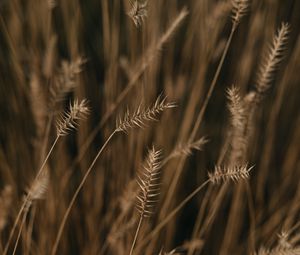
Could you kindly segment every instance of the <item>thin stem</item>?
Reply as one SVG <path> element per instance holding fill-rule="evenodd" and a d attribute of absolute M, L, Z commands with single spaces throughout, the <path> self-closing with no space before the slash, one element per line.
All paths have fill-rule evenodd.
<path fill-rule="evenodd" d="M 201 227 L 201 223 L 202 223 L 205 212 L 205 210 L 211 196 L 210 196 L 213 190 L 213 186 L 210 185 L 206 191 L 204 197 L 201 202 L 201 206 L 199 210 L 198 211 L 197 217 L 195 223 L 193 230 L 192 236 L 192 240 L 197 238 L 197 235 Z M 192 246 L 190 248 L 189 246 L 188 254 L 186 255 L 190 255 L 194 254 L 195 249 L 196 248 Z"/>
<path fill-rule="evenodd" d="M 157 52 L 159 52 L 162 47 L 170 38 L 179 26 L 184 18 L 187 16 L 187 12 L 184 8 L 177 17 L 165 32 L 154 46 L 150 46 L 147 50 L 148 54 L 144 56 L 142 56 L 138 62 L 137 68 L 131 77 L 126 86 L 118 96 L 116 100 L 104 114 L 102 118 L 88 136 L 85 141 L 81 146 L 79 153 L 74 162 L 70 168 L 73 168 L 83 157 L 88 149 L 90 145 L 94 140 L 98 133 L 126 98 L 133 88 L 138 85 L 138 81 L 145 71 L 154 60 Z"/>
<path fill-rule="evenodd" d="M 16 255 L 15 254 L 18 244 L 20 237 L 23 227 L 24 224 L 27 216 L 27 212 L 29 211 L 26 210 L 23 215 L 23 216 L 19 232 L 18 233 L 17 239 L 15 243 L 14 249 L 12 255 Z"/>
<path fill-rule="evenodd" d="M 29 200 L 29 194 L 31 193 L 28 193 L 25 198 L 19 211 L 14 223 L 12 230 L 10 231 L 9 238 L 7 242 L 4 250 L 3 255 L 6 255 L 11 241 L 16 228 L 21 216 L 24 209 Z M 38 172 L 36 176 L 34 181 L 36 181 L 41 174 L 46 164 L 46 163 L 50 156 L 52 152 L 60 137 L 61 136 L 57 136 L 50 149 L 47 155 Z M 28 209 L 29 211 L 29 208 Z"/>
<path fill-rule="evenodd" d="M 6 255 L 9 247 L 9 245 L 12 239 L 13 235 L 18 223 L 24 209 L 26 204 L 24 201 L 19 211 L 14 223 L 12 230 L 10 231 L 9 238 L 4 249 L 3 255 Z M 25 200 L 26 202 L 26 197 Z"/>
<path fill-rule="evenodd" d="M 46 127 L 44 135 L 43 144 L 42 142 L 41 154 L 43 158 L 46 152 L 46 150 L 48 143 L 51 127 L 52 122 L 53 118 L 53 114 L 51 114 L 51 115 L 47 121 Z"/>
<path fill-rule="evenodd" d="M 66 211 L 64 215 L 61 223 L 59 227 L 58 233 L 56 238 L 54 244 L 52 251 L 52 255 L 56 254 L 58 247 L 59 242 L 65 225 L 68 217 L 73 206 L 77 197 L 83 186 L 86 180 L 94 166 L 98 159 L 109 142 L 112 138 L 117 132 L 118 131 L 114 130 L 105 142 L 98 152 L 96 156 L 88 169 L 79 185 L 76 190 L 72 198 Z"/>
<path fill-rule="evenodd" d="M 196 221 L 195 226 L 193 230 L 192 239 L 196 238 L 198 236 L 201 229 L 201 224 L 204 218 L 204 215 L 206 210 L 206 206 L 208 206 L 209 198 L 210 200 L 212 193 L 213 195 L 213 186 L 209 186 L 208 190 L 206 192 L 202 201 L 200 209 L 199 209 Z M 217 165 L 221 165 L 222 161 L 223 163 L 224 158 L 229 146 L 229 137 L 227 136 L 224 144 L 222 147 L 220 154 L 218 158 Z M 188 255 L 192 255 L 193 254 L 194 250 L 193 248 L 189 248 Z"/>
<path fill-rule="evenodd" d="M 60 137 L 61 136 L 57 135 L 55 140 L 52 145 L 44 161 L 37 174 L 35 178 L 36 181 L 40 175 L 41 175 L 46 164 L 48 159 L 49 159 L 50 156 Z"/>
<path fill-rule="evenodd" d="M 196 195 L 209 183 L 210 183 L 210 180 L 208 179 L 198 187 L 189 195 L 175 208 L 167 215 L 163 221 L 159 223 L 151 233 L 143 240 L 139 246 L 140 247 L 144 246 L 145 244 L 151 240 L 154 236 L 158 234 L 161 229 L 180 211 L 192 198 Z"/>
<path fill-rule="evenodd" d="M 215 74 L 210 86 L 209 90 L 202 106 L 195 123 L 190 136 L 188 140 L 191 142 L 195 139 L 196 134 L 202 122 L 205 111 L 214 89 L 217 81 L 226 56 L 233 37 L 234 33 L 236 29 L 236 26 L 232 26 L 231 32 L 229 36 L 224 50 L 221 59 L 219 63 Z M 170 205 L 172 197 L 174 194 L 179 179 L 185 162 L 186 156 L 185 156 L 181 158 L 181 159 L 176 170 L 175 175 L 172 181 L 169 189 L 167 195 L 164 205 L 164 210 L 163 208 L 162 213 L 164 213 Z"/>
<path fill-rule="evenodd" d="M 28 225 L 27 235 L 26 240 L 26 248 L 24 254 L 29 255 L 30 253 L 31 242 L 32 240 L 33 226 L 36 213 L 36 208 L 37 208 L 36 204 L 33 204 Z"/>
<path fill-rule="evenodd" d="M 142 224 L 143 218 L 143 214 L 141 214 L 140 218 L 136 231 L 135 235 L 130 251 L 130 255 L 134 254 L 133 253 L 133 250 L 135 246 L 139 232 Z"/>

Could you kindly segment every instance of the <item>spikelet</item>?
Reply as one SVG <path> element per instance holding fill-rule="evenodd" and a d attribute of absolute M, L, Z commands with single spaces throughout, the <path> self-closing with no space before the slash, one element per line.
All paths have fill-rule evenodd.
<path fill-rule="evenodd" d="M 234 86 L 233 86 L 227 90 L 227 98 L 229 102 L 228 104 L 228 108 L 231 114 L 232 118 L 231 120 L 232 126 L 236 127 L 244 127 L 245 123 L 245 109 L 242 98 L 241 97 L 238 89 Z"/>
<path fill-rule="evenodd" d="M 283 22 L 277 34 L 274 38 L 272 43 L 269 48 L 269 49 L 262 62 L 259 69 L 258 76 L 256 84 L 256 89 L 259 95 L 261 95 L 266 92 L 269 88 L 271 83 L 274 76 L 274 73 L 277 69 L 280 62 L 282 61 L 284 54 L 286 43 L 287 45 L 289 30 L 289 25 Z"/>
<path fill-rule="evenodd" d="M 143 217 L 149 217 L 153 212 L 153 207 L 157 201 L 157 197 L 159 194 L 159 184 L 161 164 L 160 158 L 161 156 L 161 151 L 156 151 L 153 146 L 152 149 L 149 150 L 148 155 L 146 162 L 144 166 L 144 170 L 137 175 L 137 182 L 140 188 L 140 192 L 137 196 L 137 204 L 136 206 L 142 218 Z"/>
<path fill-rule="evenodd" d="M 300 246 L 294 246 L 290 243 L 288 234 L 285 232 L 283 232 L 277 236 L 279 237 L 278 243 L 274 248 L 270 249 L 263 247 L 261 247 L 257 253 L 254 253 L 254 255 L 300 255 Z"/>
<path fill-rule="evenodd" d="M 66 61 L 62 61 L 60 73 L 55 77 L 54 82 L 50 88 L 51 99 L 50 102 L 50 108 L 55 106 L 56 103 L 64 99 L 67 94 L 68 93 L 72 91 L 76 86 L 76 76 L 80 73 L 82 72 L 82 66 L 86 61 L 87 60 L 81 57 L 78 57 L 78 58 L 70 62 Z"/>
<path fill-rule="evenodd" d="M 201 137 L 201 138 L 193 142 L 188 142 L 184 144 L 185 143 L 179 143 L 174 150 L 168 157 L 168 159 L 176 157 L 183 155 L 187 156 L 191 155 L 193 150 L 197 150 L 199 151 L 203 149 L 203 147 L 208 141 L 205 137 Z"/>
<path fill-rule="evenodd" d="M 218 184 L 221 182 L 225 182 L 229 180 L 231 180 L 235 182 L 239 181 L 241 179 L 248 179 L 249 177 L 249 173 L 253 167 L 248 168 L 247 164 L 242 166 L 228 167 L 224 167 L 216 166 L 214 172 L 212 173 L 208 173 L 209 180 L 214 184 Z"/>
<path fill-rule="evenodd" d="M 249 6 L 249 0 L 232 0 L 233 11 L 232 15 L 232 19 L 234 27 L 235 29 L 240 22 L 242 17 L 247 13 Z"/>
<path fill-rule="evenodd" d="M 232 127 L 231 134 L 231 150 L 229 162 L 229 165 L 239 165 L 243 164 L 247 151 L 248 138 L 246 134 L 248 121 L 248 116 L 249 112 L 242 97 L 241 98 L 240 93 L 237 88 L 233 86 L 227 90 L 227 97 L 229 102 L 228 104 L 228 108 L 231 114 L 230 122 Z"/>
<path fill-rule="evenodd" d="M 28 190 L 26 199 L 25 204 L 25 211 L 27 211 L 30 207 L 33 201 L 44 199 L 46 193 L 49 185 L 49 170 L 47 169 L 44 171 L 39 175 L 37 177 L 33 182 Z"/>
<path fill-rule="evenodd" d="M 157 121 L 157 119 L 158 115 L 162 113 L 165 109 L 173 108 L 176 106 L 174 103 L 170 103 L 166 102 L 166 97 L 162 98 L 163 97 L 159 96 L 153 106 L 149 107 L 146 109 L 142 109 L 142 108 L 141 104 L 132 114 L 127 108 L 127 110 L 123 118 L 119 118 L 117 121 L 116 125 L 116 129 L 117 133 L 122 131 L 126 133 L 129 129 L 134 128 L 141 128 L 145 126 L 147 121 Z"/>
<path fill-rule="evenodd" d="M 130 1 L 131 8 L 129 12 L 128 11 L 128 16 L 131 18 L 134 23 L 136 27 L 141 27 L 144 22 L 145 18 L 147 17 L 148 13 L 147 7 L 148 1 L 141 2 L 137 0 L 133 1 Z"/>
<path fill-rule="evenodd" d="M 63 136 L 68 135 L 69 131 L 77 129 L 78 124 L 78 120 L 85 118 L 89 113 L 89 109 L 87 105 L 87 101 L 84 99 L 79 103 L 77 99 L 72 103 L 74 104 L 70 104 L 70 109 L 64 113 L 60 120 L 57 121 L 57 126 L 56 124 L 57 131 L 57 135 L 59 136 Z"/>

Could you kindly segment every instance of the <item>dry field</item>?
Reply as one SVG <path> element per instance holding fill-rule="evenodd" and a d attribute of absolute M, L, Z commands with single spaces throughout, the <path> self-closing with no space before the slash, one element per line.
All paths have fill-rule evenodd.
<path fill-rule="evenodd" d="M 180 255 L 216 254 L 225 255 L 300 255 L 300 0 L 53 0 L 0 0 L 0 254 L 45 255 L 107 255 Z"/>

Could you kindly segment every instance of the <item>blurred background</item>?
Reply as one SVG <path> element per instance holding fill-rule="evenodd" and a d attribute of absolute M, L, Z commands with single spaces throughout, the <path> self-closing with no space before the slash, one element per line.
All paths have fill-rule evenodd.
<path fill-rule="evenodd" d="M 299 240 L 297 224 L 300 211 L 300 114 L 300 75 L 300 0 L 250 0 L 248 9 L 235 30 L 227 52 L 225 47 L 233 27 L 232 14 L 234 10 L 231 1 L 203 0 L 151 0 L 147 2 L 123 0 L 26 0 L 0 0 L 0 229 L 1 253 L 5 246 L 23 199 L 56 137 L 56 122 L 61 113 L 67 110 L 73 99 L 87 99 L 91 111 L 86 120 L 80 122 L 78 129 L 59 139 L 45 167 L 50 174 L 49 186 L 43 199 L 32 204 L 21 232 L 16 254 L 51 254 L 62 218 L 76 189 L 98 151 L 115 128 L 116 119 L 128 109 L 133 112 L 141 102 L 146 106 L 151 105 L 161 93 L 167 97 L 167 101 L 176 102 L 177 106 L 164 112 L 156 122 L 147 123 L 146 127 L 128 130 L 127 134 L 117 133 L 105 148 L 84 185 L 71 211 L 59 243 L 57 254 L 128 254 L 134 237 L 139 215 L 134 206 L 137 187 L 134 181 L 137 171 L 141 169 L 149 148 L 162 149 L 163 160 L 169 157 L 162 169 L 160 196 L 153 215 L 143 221 L 136 246 L 135 254 L 158 254 L 176 249 L 184 254 L 253 254 L 261 247 L 275 247 L 280 232 L 291 230 L 291 245 L 297 246 Z M 207 174 L 217 165 L 225 166 L 234 164 L 231 145 L 233 129 L 226 90 L 234 85 L 246 102 L 255 91 L 261 64 L 268 55 L 268 49 L 282 23 L 289 23 L 288 39 L 280 56 L 281 62 L 271 76 L 268 88 L 259 102 L 248 110 L 251 114 L 251 136 L 243 133 L 242 137 L 248 137 L 246 148 L 242 153 L 242 162 L 252 166 L 249 179 L 217 185 L 209 184 L 146 243 L 142 241 L 177 205 L 208 178 Z M 205 137 L 208 142 L 188 151 L 182 150 L 192 137 L 193 142 Z M 130 14 L 138 5 L 145 10 L 137 19 L 141 23 L 136 25 Z M 20 223 L 10 245 L 8 254 L 12 254 Z M 219 75 L 215 74 L 224 53 L 227 53 Z M 214 78 L 217 78 L 211 97 L 207 97 Z M 198 119 L 202 109 L 204 114 L 199 124 Z"/>

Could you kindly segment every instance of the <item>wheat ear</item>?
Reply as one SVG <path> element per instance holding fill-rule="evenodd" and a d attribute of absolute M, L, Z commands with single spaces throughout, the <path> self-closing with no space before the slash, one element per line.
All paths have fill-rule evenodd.
<path fill-rule="evenodd" d="M 137 182 L 140 188 L 140 192 L 137 198 L 137 208 L 139 212 L 140 216 L 139 222 L 136 231 L 132 245 L 131 244 L 130 255 L 132 255 L 142 223 L 144 217 L 149 217 L 153 212 L 153 207 L 157 201 L 157 197 L 159 194 L 159 184 L 161 164 L 160 158 L 161 156 L 161 151 L 156 151 L 154 147 L 149 150 L 147 159 L 142 171 L 137 177 Z"/>
<path fill-rule="evenodd" d="M 112 132 L 98 152 L 82 179 L 74 194 L 73 195 L 71 200 L 64 215 L 61 223 L 59 227 L 58 233 L 55 240 L 51 254 L 55 255 L 57 251 L 59 242 L 65 225 L 68 217 L 74 204 L 77 197 L 94 166 L 100 156 L 110 141 L 116 133 L 123 132 L 128 133 L 129 129 L 143 127 L 146 125 L 146 122 L 157 120 L 158 116 L 166 109 L 175 107 L 175 104 L 166 102 L 166 97 L 159 96 L 156 100 L 153 106 L 147 108 L 142 110 L 142 107 L 140 106 L 131 114 L 127 111 L 124 117 L 117 120 L 115 130 Z"/>
<path fill-rule="evenodd" d="M 86 105 L 86 100 L 82 100 L 79 104 L 77 99 L 70 106 L 70 110 L 65 113 L 63 118 L 58 122 L 57 129 L 57 136 L 43 162 L 24 200 L 16 218 L 13 226 L 11 232 L 10 230 L 9 238 L 7 242 L 4 250 L 3 255 L 6 255 L 11 241 L 15 230 L 23 212 L 26 215 L 33 201 L 42 198 L 47 188 L 48 182 L 48 175 L 47 170 L 45 173 L 45 166 L 50 156 L 60 137 L 65 136 L 71 129 L 75 129 L 78 125 L 78 120 L 85 116 L 88 112 L 88 109 Z M 22 228 L 23 224 L 19 227 Z M 16 243 L 17 245 L 18 238 Z"/>

